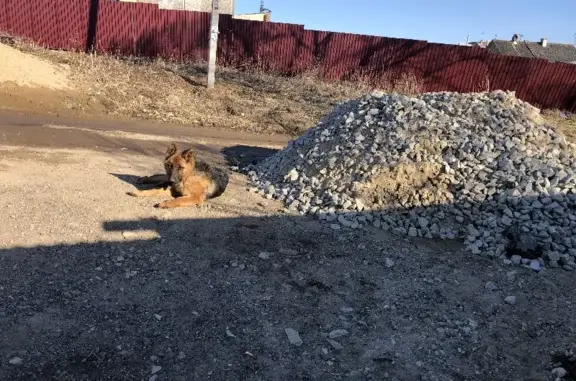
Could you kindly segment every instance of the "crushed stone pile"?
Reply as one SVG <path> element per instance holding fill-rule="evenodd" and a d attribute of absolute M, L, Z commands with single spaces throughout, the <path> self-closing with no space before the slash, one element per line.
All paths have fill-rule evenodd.
<path fill-rule="evenodd" d="M 393 94 L 374 93 L 338 105 L 315 126 L 282 150 L 249 169 L 250 179 L 257 190 L 267 197 L 282 200 L 290 209 L 328 221 L 333 229 L 374 227 L 413 237 L 464 239 L 471 252 L 539 269 L 547 263 L 553 267 L 576 268 L 576 188 L 574 147 L 550 127 L 543 124 L 538 109 L 516 98 L 513 92 L 496 91 L 489 93 L 429 93 L 416 97 Z"/>

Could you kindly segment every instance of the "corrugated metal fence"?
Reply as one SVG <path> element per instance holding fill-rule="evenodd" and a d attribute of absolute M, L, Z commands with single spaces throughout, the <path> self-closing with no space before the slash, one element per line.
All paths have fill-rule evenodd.
<path fill-rule="evenodd" d="M 480 48 L 428 43 L 422 41 L 307 30 L 301 25 L 277 23 L 265 23 L 233 19 L 227 15 L 221 15 L 218 54 L 218 64 L 250 69 L 254 68 L 290 75 L 317 69 L 325 79 L 344 79 L 393 84 L 406 74 L 417 77 L 426 91 L 452 91 L 467 92 L 499 89 L 516 91 L 518 97 L 541 107 L 566 109 L 576 112 L 576 65 L 552 64 L 542 60 L 509 57 L 491 54 Z M 206 13 L 160 9 L 154 4 L 115 2 L 104 0 L 0 0 L 0 30 L 19 36 L 30 38 L 40 45 L 51 48 L 84 50 L 92 46 L 99 52 L 154 57 L 158 56 L 183 61 L 207 59 L 209 21 L 210 15 Z"/>

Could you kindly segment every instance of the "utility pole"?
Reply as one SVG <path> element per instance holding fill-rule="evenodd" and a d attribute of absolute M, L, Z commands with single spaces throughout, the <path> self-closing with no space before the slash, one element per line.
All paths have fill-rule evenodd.
<path fill-rule="evenodd" d="M 209 47 L 208 68 L 207 88 L 213 88 L 215 81 L 216 60 L 217 52 L 218 33 L 219 13 L 219 0 L 212 0 L 212 8 L 211 19 Z"/>

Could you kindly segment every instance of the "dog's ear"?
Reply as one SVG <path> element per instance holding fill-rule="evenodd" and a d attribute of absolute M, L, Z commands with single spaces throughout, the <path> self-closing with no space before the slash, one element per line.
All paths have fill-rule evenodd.
<path fill-rule="evenodd" d="M 174 155 L 178 150 L 178 149 L 176 145 L 177 144 L 171 143 L 166 152 L 166 159 L 167 159 Z"/>
<path fill-rule="evenodd" d="M 186 161 L 190 163 L 194 163 L 195 161 L 195 156 L 193 151 L 191 150 L 193 149 L 188 149 L 182 152 L 182 156 Z"/>

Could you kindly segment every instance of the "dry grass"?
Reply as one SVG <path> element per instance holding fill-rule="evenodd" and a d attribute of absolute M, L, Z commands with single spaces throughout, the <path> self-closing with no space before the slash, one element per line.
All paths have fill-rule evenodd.
<path fill-rule="evenodd" d="M 556 130 L 564 134 L 569 141 L 576 144 L 576 114 L 572 114 L 564 112 L 557 110 L 543 110 L 542 115 L 547 123 L 548 124 L 556 128 Z"/>
<path fill-rule="evenodd" d="M 268 133 L 281 133 L 295 136 L 315 124 L 338 101 L 357 96 L 369 90 L 366 84 L 347 82 L 336 82 L 330 83 L 318 80 L 313 74 L 289 78 L 266 73 L 256 70 L 251 72 L 219 68 L 216 75 L 217 85 L 212 91 L 205 89 L 206 65 L 202 63 L 186 65 L 158 60 L 154 61 L 115 58 L 110 56 L 44 50 L 29 44 L 18 44 L 19 49 L 65 66 L 69 69 L 71 82 L 75 85 L 77 91 L 89 97 L 90 103 L 83 97 L 69 100 L 68 108 L 89 114 L 95 109 L 110 115 L 185 124 L 200 127 L 211 127 Z M 104 107 L 91 107 L 95 103 Z"/>
<path fill-rule="evenodd" d="M 424 89 L 420 80 L 412 73 L 406 73 L 393 79 L 387 72 L 377 76 L 368 73 L 352 74 L 347 81 L 326 81 L 318 69 L 293 77 L 287 77 L 271 73 L 264 68 L 252 67 L 241 70 L 219 67 L 216 74 L 217 86 L 211 90 L 205 89 L 206 71 L 205 63 L 182 64 L 157 60 L 120 59 L 112 56 L 46 50 L 27 42 L 11 39 L 3 42 L 13 45 L 21 50 L 50 60 L 66 67 L 76 88 L 76 93 L 54 96 L 54 103 L 59 103 L 65 108 L 88 114 L 107 115 L 185 124 L 200 127 L 211 127 L 269 133 L 280 133 L 296 136 L 315 124 L 335 103 L 376 89 L 391 92 L 415 95 L 422 93 Z M 557 110 L 545 110 L 541 112 L 546 122 L 565 134 L 569 140 L 576 143 L 576 115 L 563 113 Z M 50 103 L 46 101 L 42 107 Z"/>
<path fill-rule="evenodd" d="M 238 70 L 219 67 L 216 74 L 217 87 L 211 90 L 205 89 L 206 67 L 205 63 L 185 64 L 155 60 L 119 59 L 111 56 L 44 50 L 29 43 L 17 42 L 18 48 L 29 53 L 41 56 L 69 68 L 71 80 L 82 97 L 68 97 L 68 108 L 87 114 L 97 112 L 117 116 L 185 124 L 201 127 L 211 127 L 269 133 L 281 133 L 296 136 L 313 125 L 339 101 L 355 97 L 375 89 L 411 94 L 421 93 L 422 88 L 415 76 L 407 74 L 392 83 L 386 76 L 379 78 L 362 76 L 345 81 L 324 81 L 317 70 L 294 77 L 285 77 L 254 68 L 247 70 Z"/>
<path fill-rule="evenodd" d="M 364 84 L 364 87 L 368 87 L 388 92 L 394 92 L 413 96 L 418 95 L 424 92 L 424 86 L 421 80 L 412 72 L 403 73 L 396 78 L 389 73 L 385 72 L 375 76 L 373 73 L 357 74 L 353 76 L 353 83 L 360 83 Z"/>

